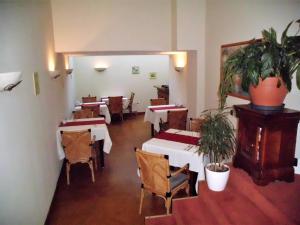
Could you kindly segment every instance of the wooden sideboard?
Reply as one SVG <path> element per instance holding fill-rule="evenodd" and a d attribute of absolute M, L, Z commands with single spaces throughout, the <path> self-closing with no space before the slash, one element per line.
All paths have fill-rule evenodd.
<path fill-rule="evenodd" d="M 157 90 L 157 92 L 158 98 L 162 98 L 166 99 L 168 105 L 169 103 L 169 89 L 168 87 L 160 86 L 154 86 Z"/>
<path fill-rule="evenodd" d="M 237 151 L 232 164 L 236 167 L 242 168 L 245 170 L 251 175 L 254 182 L 259 185 L 265 185 L 274 180 L 283 180 L 289 182 L 294 182 L 294 164 L 298 161 L 294 159 L 298 123 L 300 118 L 300 112 L 295 110 L 285 109 L 279 112 L 262 111 L 252 109 L 250 105 L 235 105 L 234 107 L 238 120 Z"/>

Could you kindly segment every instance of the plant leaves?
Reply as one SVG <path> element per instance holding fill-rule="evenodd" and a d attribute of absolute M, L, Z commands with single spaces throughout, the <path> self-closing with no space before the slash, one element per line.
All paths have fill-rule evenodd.
<path fill-rule="evenodd" d="M 300 90 L 300 66 L 299 66 L 296 73 L 296 83 L 299 90 Z"/>
<path fill-rule="evenodd" d="M 283 32 L 281 38 L 281 43 L 283 46 L 285 42 L 287 37 L 287 32 L 290 26 L 292 25 L 293 21 L 291 21 L 287 26 Z"/>

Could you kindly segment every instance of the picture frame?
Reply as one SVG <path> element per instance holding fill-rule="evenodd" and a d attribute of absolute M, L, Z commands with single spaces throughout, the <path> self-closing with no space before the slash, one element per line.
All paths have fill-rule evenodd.
<path fill-rule="evenodd" d="M 239 49 L 245 47 L 250 44 L 254 40 L 248 40 L 250 41 L 245 41 L 227 44 L 221 45 L 220 54 L 220 83 L 222 80 L 223 76 L 224 64 L 230 55 Z M 236 78 L 234 82 L 234 88 L 233 92 L 232 92 L 227 95 L 247 100 L 251 100 L 250 99 L 249 93 L 243 90 L 241 86 L 241 80 L 239 76 L 236 76 Z M 260 39 L 256 41 L 261 41 Z"/>
<path fill-rule="evenodd" d="M 140 74 L 140 70 L 139 66 L 132 66 L 132 74 Z"/>
<path fill-rule="evenodd" d="M 33 75 L 33 80 L 34 92 L 35 96 L 39 95 L 40 93 L 40 87 L 39 80 L 39 76 L 38 72 L 34 72 Z"/>
<path fill-rule="evenodd" d="M 157 77 L 157 73 L 155 72 L 150 72 L 149 75 L 149 79 L 156 79 Z"/>

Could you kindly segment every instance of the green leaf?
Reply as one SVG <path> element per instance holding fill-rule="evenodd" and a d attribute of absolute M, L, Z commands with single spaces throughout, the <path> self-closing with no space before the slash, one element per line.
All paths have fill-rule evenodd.
<path fill-rule="evenodd" d="M 296 83 L 299 90 L 300 90 L 300 66 L 299 66 L 296 73 Z"/>
<path fill-rule="evenodd" d="M 283 32 L 281 38 L 281 44 L 284 44 L 286 40 L 287 36 L 287 32 L 290 26 L 292 25 L 293 21 L 291 21 L 287 26 Z"/>

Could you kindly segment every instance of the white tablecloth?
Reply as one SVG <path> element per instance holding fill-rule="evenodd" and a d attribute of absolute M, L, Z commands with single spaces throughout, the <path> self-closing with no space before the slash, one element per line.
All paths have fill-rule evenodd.
<path fill-rule="evenodd" d="M 92 125 L 86 125 L 74 126 L 58 127 L 56 134 L 57 147 L 58 155 L 59 159 L 63 159 L 65 158 L 65 154 L 61 144 L 61 136 L 60 131 L 77 131 L 91 129 L 91 140 L 95 134 L 96 140 L 95 138 L 96 141 L 100 140 L 104 140 L 103 151 L 108 154 L 109 154 L 112 146 L 112 142 L 107 128 L 106 124 L 94 124 Z M 87 119 L 84 119 L 68 120 L 65 122 L 80 121 L 86 121 L 99 120 L 103 119 L 104 120 L 103 118 L 91 118 Z"/>
<path fill-rule="evenodd" d="M 105 117 L 105 122 L 108 124 L 112 123 L 111 122 L 111 117 L 109 111 L 109 110 L 106 104 L 101 104 L 99 105 L 99 109 L 100 115 L 106 116 Z M 83 103 L 86 104 L 95 104 L 104 103 L 102 102 L 92 102 L 88 103 Z M 81 106 L 80 105 L 75 107 L 75 111 L 80 110 L 81 110 Z"/>
<path fill-rule="evenodd" d="M 123 109 L 126 109 L 129 103 L 129 99 L 127 97 L 123 97 L 122 102 L 123 100 Z M 103 97 L 102 96 L 101 101 L 104 102 L 108 105 L 109 104 L 109 100 L 108 97 Z"/>
<path fill-rule="evenodd" d="M 154 126 L 154 131 L 155 129 L 158 133 L 160 129 L 159 125 L 160 121 L 161 118 L 163 122 L 167 122 L 167 111 L 172 110 L 186 110 L 187 108 L 170 109 L 166 109 L 160 110 L 151 111 L 152 108 L 167 107 L 171 107 L 176 105 L 172 104 L 169 104 L 171 105 L 167 105 L 149 106 L 146 109 L 145 115 L 144 118 L 145 123 L 147 121 L 153 124 Z"/>
<path fill-rule="evenodd" d="M 198 146 L 161 139 L 153 138 L 143 143 L 142 150 L 153 153 L 168 155 L 169 157 L 169 165 L 177 167 L 182 167 L 189 162 L 189 170 L 192 171 L 197 172 L 198 174 L 196 185 L 196 190 L 198 193 L 198 181 L 205 180 L 204 167 L 208 161 L 207 157 L 203 158 L 203 154 L 198 155 L 196 151 L 198 148 Z M 199 133 L 190 131 L 186 131 L 173 129 L 166 130 L 166 132 L 192 136 L 199 137 Z"/>

